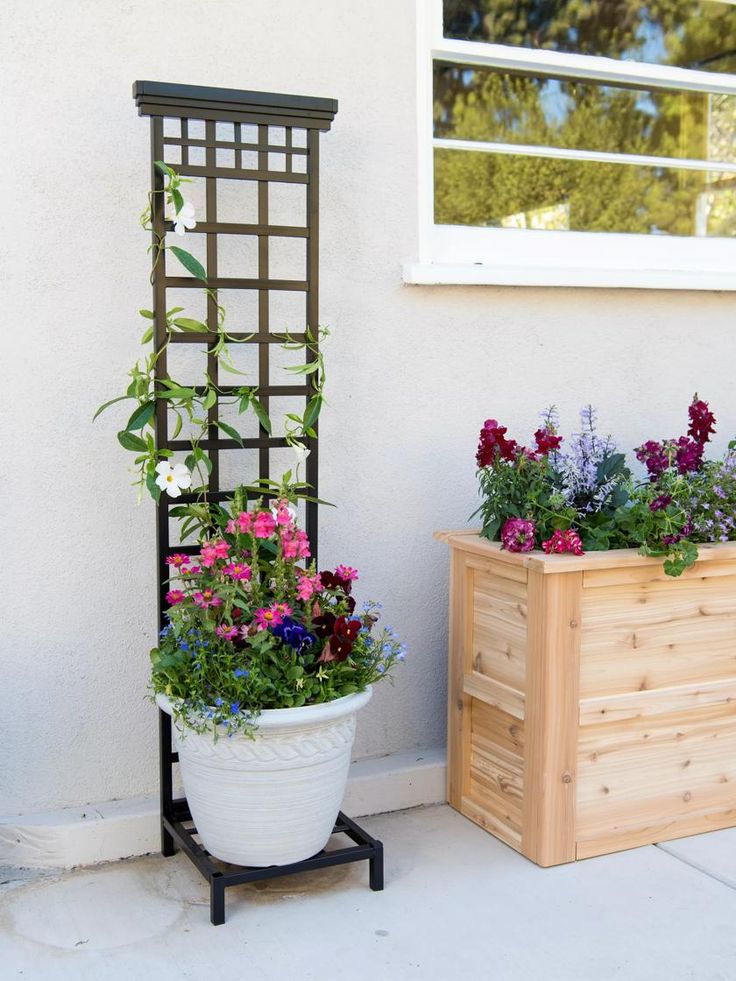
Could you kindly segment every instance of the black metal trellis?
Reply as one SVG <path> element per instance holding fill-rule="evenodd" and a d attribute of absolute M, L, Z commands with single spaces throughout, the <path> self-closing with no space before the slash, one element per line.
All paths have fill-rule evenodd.
<path fill-rule="evenodd" d="M 162 191 L 164 179 L 154 162 L 167 161 L 181 176 L 205 179 L 205 217 L 189 235 L 205 235 L 207 286 L 212 290 L 247 290 L 257 292 L 257 323 L 226 331 L 234 341 L 258 345 L 258 395 L 267 410 L 276 398 L 310 397 L 310 385 L 272 385 L 270 345 L 283 343 L 284 329 L 272 331 L 270 297 L 275 290 L 304 294 L 304 330 L 288 332 L 295 341 L 306 341 L 308 329 L 318 337 L 318 252 L 319 132 L 328 130 L 337 110 L 336 100 L 144 81 L 134 82 L 133 94 L 140 115 L 151 117 L 152 191 Z M 212 924 L 224 923 L 226 887 L 328 866 L 368 860 L 370 888 L 383 889 L 383 845 L 340 812 L 333 834 L 345 834 L 353 843 L 283 867 L 245 868 L 228 865 L 210 856 L 199 842 L 186 799 L 173 797 L 173 766 L 179 759 L 172 747 L 171 716 L 159 710 L 160 790 L 162 854 L 169 857 L 180 847 L 210 883 Z M 167 377 L 167 343 L 205 345 L 208 377 L 226 393 L 232 389 L 218 383 L 218 358 L 213 352 L 217 339 L 217 300 L 207 295 L 207 333 L 166 333 L 167 290 L 204 289 L 202 281 L 167 271 L 165 252 L 155 267 L 153 286 L 154 340 L 157 353 L 156 378 Z M 223 438 L 217 423 L 219 405 L 209 408 L 207 437 L 198 444 L 210 456 L 209 497 L 216 501 L 228 500 L 232 492 L 220 487 L 220 451 L 257 451 L 259 477 L 270 478 L 271 450 L 287 446 L 286 438 L 272 437 L 259 422 L 259 436 L 239 440 Z M 257 240 L 257 276 L 226 278 L 218 273 L 218 237 L 222 235 L 251 236 Z M 247 221 L 223 221 L 218 218 L 218 183 L 222 181 L 254 182 L 258 212 Z M 157 559 L 159 622 L 163 628 L 168 573 L 166 559 L 171 550 L 169 507 L 195 500 L 194 494 L 171 500 L 163 494 L 157 509 Z M 304 239 L 307 253 L 303 277 L 292 279 L 270 278 L 270 243 L 271 237 Z M 272 224 L 269 218 L 269 187 L 276 182 L 304 187 L 305 224 Z M 189 441 L 169 437 L 166 399 L 158 399 L 155 419 L 157 448 L 188 451 Z M 159 238 L 174 227 L 165 218 L 163 193 L 154 193 L 152 209 L 153 231 Z M 318 485 L 317 437 L 309 437 L 305 477 L 316 497 Z M 306 528 L 314 558 L 317 554 L 317 504 L 306 503 Z M 175 133 L 165 132 L 164 120 L 174 120 Z M 314 360 L 317 352 L 306 348 L 306 361 Z M 175 545 L 183 553 L 194 549 Z"/>

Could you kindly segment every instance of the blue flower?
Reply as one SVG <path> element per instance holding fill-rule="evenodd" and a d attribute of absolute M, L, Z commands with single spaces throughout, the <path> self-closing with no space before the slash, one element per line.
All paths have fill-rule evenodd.
<path fill-rule="evenodd" d="M 240 709 L 240 703 L 238 702 L 233 702 L 230 707 L 231 711 L 231 715 L 232 713 L 234 715 L 239 713 Z"/>
<path fill-rule="evenodd" d="M 217 697 L 214 702 L 215 706 L 219 707 L 223 704 L 223 700 L 221 697 Z"/>
<path fill-rule="evenodd" d="M 273 635 L 280 639 L 289 646 L 299 652 L 306 646 L 310 646 L 315 643 L 315 637 L 307 631 L 306 627 L 289 617 L 285 617 L 283 622 L 271 628 Z"/>
<path fill-rule="evenodd" d="M 188 644 L 187 643 L 182 641 L 181 643 L 180 641 L 180 649 L 185 652 L 188 652 L 190 648 Z"/>
<path fill-rule="evenodd" d="M 235 678 L 248 677 L 250 673 L 247 669 L 236 668 L 233 673 Z"/>

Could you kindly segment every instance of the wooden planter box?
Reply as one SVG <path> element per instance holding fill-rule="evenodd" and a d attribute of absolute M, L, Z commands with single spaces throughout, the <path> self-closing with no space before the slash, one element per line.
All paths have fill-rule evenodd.
<path fill-rule="evenodd" d="M 634 549 L 592 553 L 581 557 L 510 553 L 470 532 L 438 533 L 451 549 L 448 769 L 448 799 L 452 806 L 541 866 L 548 866 L 678 837 L 736 825 L 736 543 L 701 546 L 699 561 L 678 580 L 664 575 L 661 560 L 642 558 Z"/>

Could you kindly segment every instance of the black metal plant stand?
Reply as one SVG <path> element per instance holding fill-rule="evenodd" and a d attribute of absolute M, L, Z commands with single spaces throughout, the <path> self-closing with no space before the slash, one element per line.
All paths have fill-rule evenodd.
<path fill-rule="evenodd" d="M 258 398 L 268 410 L 277 398 L 310 398 L 310 385 L 272 385 L 270 346 L 282 344 L 286 331 L 294 341 L 305 342 L 308 328 L 316 338 L 318 333 L 318 184 L 320 131 L 329 130 L 337 110 L 336 100 L 144 81 L 134 83 L 133 94 L 140 115 L 151 117 L 152 191 L 162 191 L 164 179 L 154 162 L 166 161 L 182 176 L 203 179 L 205 187 L 206 215 L 187 236 L 204 236 L 203 264 L 207 273 L 207 333 L 166 333 L 167 292 L 171 290 L 205 290 L 202 281 L 167 270 L 165 252 L 155 267 L 153 282 L 154 341 L 157 354 L 156 377 L 167 377 L 167 344 L 192 344 L 205 350 L 208 377 L 227 395 L 234 387 L 219 384 L 216 353 L 219 290 L 254 297 L 256 311 L 251 322 L 233 323 L 229 313 L 227 333 L 237 343 L 257 345 Z M 173 797 L 173 768 L 179 757 L 172 747 L 171 716 L 159 710 L 162 855 L 171 856 L 180 847 L 210 883 L 211 921 L 217 926 L 225 921 L 225 890 L 230 886 L 358 861 L 368 860 L 370 889 L 383 889 L 383 845 L 340 812 L 333 833 L 347 836 L 352 844 L 324 851 L 301 862 L 265 868 L 247 868 L 229 865 L 211 857 L 199 842 L 186 799 Z M 220 451 L 257 453 L 259 478 L 270 478 L 271 451 L 287 447 L 286 439 L 271 436 L 261 424 L 258 436 L 240 440 L 221 438 L 217 403 L 208 410 L 208 434 L 199 444 L 211 460 L 208 494 L 213 501 L 229 500 L 232 492 L 221 487 Z M 192 494 L 173 499 L 162 495 L 157 511 L 157 558 L 159 622 L 163 628 L 168 574 L 166 559 L 172 549 L 169 507 L 196 500 Z M 219 275 L 218 245 L 222 256 L 222 236 L 249 236 L 256 240 L 255 275 L 235 278 Z M 296 278 L 275 278 L 270 275 L 271 239 L 305 240 L 305 262 Z M 218 216 L 218 191 L 224 181 L 252 191 L 253 213 Z M 281 215 L 275 223 L 269 209 L 269 188 L 285 184 L 300 197 L 294 199 L 295 209 L 304 215 L 302 223 L 284 224 Z M 189 442 L 169 437 L 166 399 L 156 401 L 156 447 L 188 452 Z M 304 296 L 297 323 L 271 313 L 273 293 Z M 152 194 L 153 234 L 162 236 L 174 226 L 165 220 L 163 193 Z M 306 465 L 306 479 L 316 497 L 318 481 L 317 436 L 305 439 L 310 452 Z M 317 504 L 306 503 L 306 527 L 314 558 L 317 554 Z M 196 552 L 196 547 L 176 545 L 178 553 Z M 305 361 L 315 360 L 316 351 L 306 348 Z M 272 332 L 272 318 L 280 321 Z"/>

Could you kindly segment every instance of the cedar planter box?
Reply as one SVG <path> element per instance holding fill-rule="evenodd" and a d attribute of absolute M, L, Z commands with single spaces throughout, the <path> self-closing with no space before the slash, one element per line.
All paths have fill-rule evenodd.
<path fill-rule="evenodd" d="M 452 806 L 542 867 L 651 843 L 736 825 L 736 543 L 700 546 L 700 560 L 678 580 L 665 576 L 660 559 L 642 558 L 634 549 L 590 553 L 580 556 L 511 553 L 471 532 L 438 533 L 451 549 L 448 768 L 448 799 Z"/>

